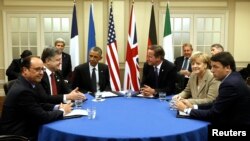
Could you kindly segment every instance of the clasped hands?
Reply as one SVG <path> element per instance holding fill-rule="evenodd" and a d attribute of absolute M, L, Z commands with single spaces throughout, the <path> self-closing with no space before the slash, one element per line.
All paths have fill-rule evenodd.
<path fill-rule="evenodd" d="M 172 98 L 175 102 L 175 104 L 176 108 L 180 111 L 184 111 L 184 109 L 189 108 L 193 108 L 193 106 L 187 99 L 183 99 L 181 96 L 177 95 L 173 96 Z"/>
<path fill-rule="evenodd" d="M 145 86 L 141 88 L 140 92 L 145 96 L 153 96 L 155 93 L 156 95 L 156 93 L 155 89 L 154 89 L 147 85 L 143 85 Z"/>

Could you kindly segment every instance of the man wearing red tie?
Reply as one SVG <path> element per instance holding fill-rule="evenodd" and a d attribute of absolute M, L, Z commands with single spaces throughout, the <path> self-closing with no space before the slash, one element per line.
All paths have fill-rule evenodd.
<path fill-rule="evenodd" d="M 83 99 L 85 98 L 83 94 L 78 91 L 78 88 L 75 89 L 71 91 L 71 90 L 68 85 L 69 84 L 66 84 L 62 75 L 59 69 L 60 69 L 61 61 L 61 53 L 59 49 L 52 47 L 48 47 L 50 48 L 45 48 L 43 51 L 41 58 L 44 63 L 45 69 L 44 75 L 41 81 L 41 83 L 47 94 L 52 95 L 64 95 L 63 97 L 64 101 L 68 100 Z"/>

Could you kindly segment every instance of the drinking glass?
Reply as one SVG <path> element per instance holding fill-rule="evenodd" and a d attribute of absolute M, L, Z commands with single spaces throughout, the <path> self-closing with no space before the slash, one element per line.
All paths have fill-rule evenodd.
<path fill-rule="evenodd" d="M 88 118 L 89 119 L 95 119 L 96 115 L 96 108 L 94 107 L 89 107 L 91 108 L 87 108 Z"/>
<path fill-rule="evenodd" d="M 77 109 L 81 109 L 83 101 L 80 99 L 78 99 L 74 101 L 75 107 Z"/>
<path fill-rule="evenodd" d="M 95 100 L 97 101 L 101 101 L 102 99 L 102 93 L 100 92 L 96 92 L 95 95 Z"/>
<path fill-rule="evenodd" d="M 175 106 L 176 100 L 175 99 L 171 99 L 173 100 L 169 101 L 169 104 L 170 110 L 177 110 L 176 105 Z"/>
<path fill-rule="evenodd" d="M 127 90 L 125 93 L 125 97 L 130 98 L 132 97 L 132 91 L 131 90 Z"/>
<path fill-rule="evenodd" d="M 166 101 L 166 93 L 164 92 L 159 92 L 159 100 L 162 102 Z"/>

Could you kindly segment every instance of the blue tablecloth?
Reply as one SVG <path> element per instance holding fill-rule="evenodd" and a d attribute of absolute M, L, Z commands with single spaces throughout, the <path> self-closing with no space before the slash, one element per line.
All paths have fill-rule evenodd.
<path fill-rule="evenodd" d="M 108 140 L 143 140 L 147 141 L 152 140 L 185 141 L 207 141 L 208 127 L 208 122 L 190 119 L 176 118 L 176 111 L 169 110 L 168 102 L 161 102 L 157 99 L 148 99 L 135 97 L 129 98 L 121 97 L 111 98 L 107 98 L 102 102 L 92 102 L 92 96 L 88 95 L 88 100 L 83 104 L 83 108 L 96 107 L 97 113 L 95 120 L 89 120 L 86 116 L 78 118 L 62 120 L 40 126 L 38 141 L 62 141 L 99 140 L 105 141 Z"/>

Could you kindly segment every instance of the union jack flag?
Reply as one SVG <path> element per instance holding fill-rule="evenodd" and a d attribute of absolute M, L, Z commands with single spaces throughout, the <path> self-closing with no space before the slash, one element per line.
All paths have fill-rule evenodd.
<path fill-rule="evenodd" d="M 109 67 L 110 77 L 110 82 L 112 91 L 120 91 L 121 89 L 120 77 L 119 66 L 118 54 L 117 47 L 116 37 L 115 30 L 113 14 L 112 4 L 111 2 L 110 11 L 109 19 L 108 34 L 107 52 L 106 54 L 107 62 L 107 63 Z"/>
<path fill-rule="evenodd" d="M 124 90 L 126 90 L 130 89 L 134 91 L 139 91 L 140 89 L 140 81 L 139 66 L 138 47 L 137 40 L 136 27 L 136 23 L 135 18 L 133 4 L 132 6 L 130 18 L 129 30 L 127 46 L 126 59 L 125 66 L 124 85 Z"/>

